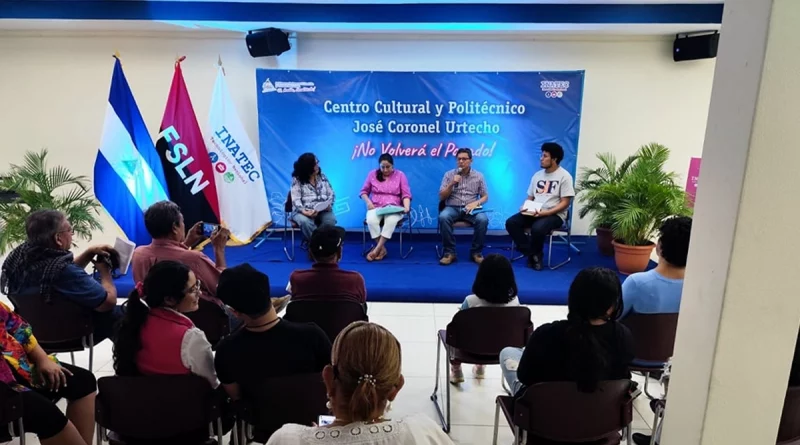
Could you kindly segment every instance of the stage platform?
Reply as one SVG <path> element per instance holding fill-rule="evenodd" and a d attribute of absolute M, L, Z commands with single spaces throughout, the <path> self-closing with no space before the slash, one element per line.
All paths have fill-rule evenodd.
<path fill-rule="evenodd" d="M 459 236 L 458 253 L 459 261 L 449 266 L 439 266 L 435 250 L 436 236 L 431 234 L 415 235 L 410 243 L 415 248 L 406 260 L 400 258 L 396 236 L 387 245 L 390 254 L 382 261 L 369 263 L 361 255 L 361 233 L 349 233 L 344 249 L 341 267 L 359 272 L 365 277 L 369 301 L 398 302 L 461 303 L 470 292 L 477 266 L 469 260 L 469 236 Z M 571 262 L 554 271 L 547 269 L 538 272 L 526 267 L 524 258 L 515 262 L 514 266 L 521 302 L 525 304 L 542 305 L 557 305 L 566 304 L 569 285 L 580 269 L 590 266 L 603 266 L 615 269 L 613 257 L 601 256 L 597 250 L 594 237 L 572 237 L 581 253 L 577 255 L 573 250 Z M 298 244 L 296 260 L 289 262 L 283 252 L 283 246 L 278 232 L 273 239 L 269 239 L 256 249 L 252 245 L 227 248 L 227 264 L 232 266 L 247 262 L 269 275 L 272 296 L 283 296 L 289 275 L 294 269 L 311 267 L 305 251 L 300 250 Z M 484 254 L 497 253 L 508 255 L 510 243 L 508 236 L 489 236 L 486 243 L 493 247 L 485 249 Z M 116 281 L 120 297 L 128 296 L 134 285 L 131 273 Z M 554 264 L 564 258 L 566 248 L 565 244 L 554 245 Z"/>

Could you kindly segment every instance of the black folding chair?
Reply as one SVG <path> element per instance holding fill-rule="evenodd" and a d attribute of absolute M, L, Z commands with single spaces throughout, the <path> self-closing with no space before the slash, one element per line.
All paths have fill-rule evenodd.
<path fill-rule="evenodd" d="M 634 342 L 634 361 L 629 367 L 630 371 L 642 373 L 645 378 L 644 392 L 651 400 L 655 398 L 647 391 L 650 373 L 660 372 L 664 367 L 667 361 L 672 357 L 678 321 L 678 313 L 646 314 L 633 313 L 619 321 L 630 329 Z"/>
<path fill-rule="evenodd" d="M 207 339 L 214 349 L 224 337 L 230 333 L 230 321 L 227 312 L 215 303 L 204 299 L 200 299 L 198 310 L 196 311 L 184 314 L 193 322 L 196 327 L 205 333 Z"/>
<path fill-rule="evenodd" d="M 437 337 L 437 351 L 435 387 L 430 398 L 434 403 L 445 433 L 450 431 L 450 371 L 449 360 L 457 360 L 463 363 L 476 364 L 499 364 L 499 353 L 506 347 L 524 347 L 533 331 L 530 309 L 522 305 L 513 307 L 481 307 L 468 309 L 457 312 L 445 330 L 439 330 Z M 445 349 L 446 386 L 446 415 L 438 401 L 441 354 L 443 345 Z"/>
<path fill-rule="evenodd" d="M 97 443 L 102 444 L 103 440 L 108 440 L 108 431 L 112 432 L 123 441 L 128 438 L 138 441 L 165 441 L 201 430 L 212 432 L 215 423 L 218 444 L 223 445 L 222 400 L 206 379 L 194 375 L 168 376 L 101 377 L 97 382 L 99 392 L 95 404 L 97 428 Z"/>
<path fill-rule="evenodd" d="M 633 445 L 631 427 L 633 416 L 633 401 L 638 395 L 638 391 L 631 392 L 632 382 L 626 379 L 601 382 L 596 390 L 591 393 L 580 392 L 574 382 L 552 382 L 540 383 L 527 388 L 521 397 L 507 396 L 498 396 L 496 402 L 493 444 L 497 444 L 499 413 L 502 411 L 509 425 L 514 430 L 515 444 L 544 445 L 569 444 L 616 445 L 621 443 L 620 431 L 625 430 L 628 445 Z"/>
<path fill-rule="evenodd" d="M 246 438 L 245 443 L 254 440 L 261 443 L 266 443 L 274 432 L 281 428 L 284 424 L 292 423 L 310 426 L 318 421 L 318 416 L 330 412 L 326 406 L 327 400 L 327 391 L 320 373 L 308 373 L 267 379 L 261 385 L 243 388 L 243 399 L 238 410 L 238 419 L 239 437 Z"/>
<path fill-rule="evenodd" d="M 89 348 L 89 370 L 93 372 L 93 352 L 94 344 L 92 311 L 55 295 L 48 304 L 41 295 L 29 295 L 27 296 L 8 296 L 13 304 L 16 312 L 30 324 L 41 347 L 48 353 L 59 353 L 70 352 L 72 365 L 75 364 L 74 352 Z"/>
<path fill-rule="evenodd" d="M 363 305 L 354 301 L 338 300 L 302 300 L 300 301 L 292 301 L 288 304 L 284 318 L 290 321 L 297 322 L 314 323 L 322 329 L 328 336 L 332 343 L 338 334 L 351 323 L 357 321 L 370 321 Z"/>
<path fill-rule="evenodd" d="M 7 424 L 7 431 L 0 434 L 0 441 L 6 441 L 18 436 L 20 445 L 25 445 L 25 431 L 22 416 L 23 401 L 20 393 L 16 391 L 6 384 L 0 382 L 0 424 Z"/>

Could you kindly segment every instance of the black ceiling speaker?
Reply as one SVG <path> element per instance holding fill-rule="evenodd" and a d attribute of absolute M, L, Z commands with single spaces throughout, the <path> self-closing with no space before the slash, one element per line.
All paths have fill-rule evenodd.
<path fill-rule="evenodd" d="M 289 34 L 277 28 L 269 28 L 261 30 L 249 31 L 246 37 L 246 42 L 249 52 L 252 57 L 260 57 L 277 56 L 291 49 L 289 38 Z"/>
<path fill-rule="evenodd" d="M 673 58 L 675 62 L 712 58 L 716 57 L 720 36 L 719 32 L 716 32 L 699 35 L 677 35 L 673 45 Z"/>

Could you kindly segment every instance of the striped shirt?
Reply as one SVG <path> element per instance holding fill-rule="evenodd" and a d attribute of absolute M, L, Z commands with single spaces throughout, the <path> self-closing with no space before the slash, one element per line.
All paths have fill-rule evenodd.
<path fill-rule="evenodd" d="M 296 177 L 292 179 L 291 192 L 292 207 L 294 212 L 299 212 L 302 210 L 314 210 L 315 205 L 320 203 L 329 202 L 332 207 L 335 199 L 335 194 L 330 183 L 324 174 L 320 173 L 317 177 L 315 186 L 311 183 L 301 184 Z"/>
<path fill-rule="evenodd" d="M 455 185 L 450 195 L 444 203 L 448 206 L 455 206 L 460 207 L 474 201 L 487 194 L 487 189 L 484 177 L 481 173 L 471 168 L 468 174 L 462 174 L 462 181 Z M 458 170 L 454 169 L 445 173 L 441 184 L 440 191 L 445 190 L 452 181 Z"/>

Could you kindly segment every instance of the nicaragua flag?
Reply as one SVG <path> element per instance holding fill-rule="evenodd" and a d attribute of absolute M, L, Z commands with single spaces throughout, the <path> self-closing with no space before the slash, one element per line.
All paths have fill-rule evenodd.
<path fill-rule="evenodd" d="M 223 68 L 219 66 L 216 80 L 213 91 L 209 116 L 206 129 L 206 147 L 215 172 L 221 224 L 231 230 L 231 245 L 247 244 L 271 224 L 272 220 L 261 170 L 259 155 L 247 134 L 236 110 L 227 85 Z"/>
<path fill-rule="evenodd" d="M 116 57 L 101 140 L 94 166 L 94 194 L 102 205 L 126 235 L 128 239 L 138 245 L 147 244 L 152 240 L 144 225 L 144 212 L 148 207 L 156 202 L 169 199 L 162 165 L 123 72 L 120 60 Z"/>
<path fill-rule="evenodd" d="M 197 222 L 219 224 L 219 209 L 215 178 L 203 138 L 182 73 L 181 64 L 183 57 L 176 61 L 173 79 L 161 125 L 159 137 L 156 143 L 157 151 L 165 168 L 164 172 L 168 191 L 171 199 L 181 207 L 186 228 L 191 227 Z"/>

